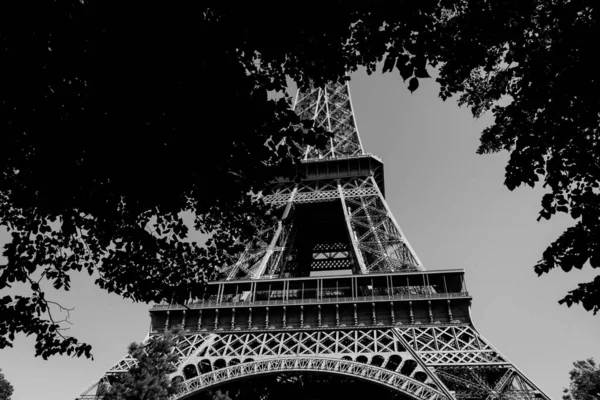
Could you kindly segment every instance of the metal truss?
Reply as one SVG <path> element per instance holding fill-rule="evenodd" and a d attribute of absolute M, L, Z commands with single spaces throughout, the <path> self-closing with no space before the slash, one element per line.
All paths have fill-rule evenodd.
<path fill-rule="evenodd" d="M 231 366 L 199 375 L 182 383 L 180 390 L 172 399 L 181 399 L 200 391 L 209 389 L 213 386 L 240 379 L 260 375 L 284 372 L 309 373 L 327 373 L 337 375 L 344 375 L 385 386 L 404 394 L 413 399 L 432 400 L 450 399 L 441 391 L 433 388 L 421 382 L 396 372 L 371 365 L 339 359 L 323 358 L 291 357 L 289 358 L 279 358 L 248 362 Z"/>
<path fill-rule="evenodd" d="M 397 331 L 406 342 L 414 349 L 427 365 L 432 366 L 455 365 L 506 365 L 510 363 L 503 356 L 478 334 L 472 326 L 465 326 L 434 326 L 397 328 Z"/>
<path fill-rule="evenodd" d="M 304 119 L 314 120 L 316 125 L 334 133 L 325 150 L 318 150 L 309 146 L 304 151 L 304 160 L 334 158 L 342 156 L 351 156 L 363 154 L 363 150 L 356 124 L 352 106 L 348 84 L 349 83 L 331 83 L 319 88 L 312 87 L 299 90 L 297 94 L 294 107 L 297 114 Z"/>
<path fill-rule="evenodd" d="M 436 374 L 450 387 L 452 387 L 454 394 L 457 399 L 513 400 L 524 400 L 549 399 L 538 390 L 522 373 L 513 367 L 498 369 L 493 369 L 489 367 L 479 366 L 456 369 L 440 368 L 436 369 Z M 494 379 L 493 375 L 500 376 Z"/>
<path fill-rule="evenodd" d="M 376 272 L 386 272 L 424 270 L 423 266 L 392 215 L 372 176 L 367 178 L 377 193 L 373 195 L 355 196 L 347 196 L 344 190 L 340 191 L 347 219 L 352 229 L 353 240 L 360 251 L 364 265 L 363 273 Z"/>
<path fill-rule="evenodd" d="M 279 204 L 291 201 L 297 204 L 302 203 L 311 203 L 323 201 L 333 201 L 340 198 L 338 186 L 340 186 L 345 197 L 378 196 L 378 191 L 369 177 L 356 177 L 358 178 L 335 179 L 312 181 L 305 181 L 298 184 L 283 183 L 277 186 L 273 189 L 273 193 L 264 197 L 264 201 L 271 204 Z M 292 199 L 291 195 L 295 188 L 296 192 Z"/>
<path fill-rule="evenodd" d="M 409 271 L 425 270 L 390 211 L 384 198 L 372 176 L 342 179 L 308 181 L 297 183 L 284 183 L 275 187 L 272 193 L 264 197 L 264 202 L 279 205 L 283 211 L 277 226 L 261 232 L 253 242 L 248 244 L 238 260 L 232 263 L 221 271 L 230 279 L 253 278 L 281 275 L 285 270 L 282 257 L 285 252 L 294 246 L 294 207 L 307 203 L 329 202 L 338 201 L 345 216 L 347 235 L 352 244 L 352 251 L 361 273 Z"/>
<path fill-rule="evenodd" d="M 545 395 L 505 358 L 499 353 L 469 325 L 413 326 L 352 329 L 294 330 L 222 333 L 199 333 L 185 335 L 174 350 L 179 356 L 177 371 L 171 377 L 182 384 L 182 389 L 174 398 L 180 398 L 225 382 L 269 373 L 286 371 L 299 373 L 322 372 L 348 375 L 387 386 L 417 399 L 528 399 L 548 399 Z M 127 356 L 108 371 L 108 375 L 127 371 L 136 361 Z M 109 381 L 105 378 L 98 383 L 107 385 Z M 92 388 L 83 394 L 91 396 Z"/>

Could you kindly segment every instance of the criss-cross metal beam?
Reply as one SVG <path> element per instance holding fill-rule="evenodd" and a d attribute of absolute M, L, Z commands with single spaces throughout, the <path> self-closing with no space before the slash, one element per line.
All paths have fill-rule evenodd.
<path fill-rule="evenodd" d="M 200 392 L 225 383 L 246 378 L 269 374 L 294 372 L 299 373 L 328 373 L 334 375 L 343 375 L 373 383 L 392 389 L 416 400 L 450 400 L 444 393 L 421 382 L 396 372 L 379 367 L 340 359 L 322 358 L 294 357 L 296 358 L 277 358 L 244 363 L 205 373 L 183 382 L 180 386 L 179 392 L 172 399 L 184 399 Z"/>

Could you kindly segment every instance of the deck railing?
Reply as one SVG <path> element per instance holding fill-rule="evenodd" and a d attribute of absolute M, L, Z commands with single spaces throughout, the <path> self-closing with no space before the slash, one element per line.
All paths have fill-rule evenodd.
<path fill-rule="evenodd" d="M 458 292 L 454 293 L 434 293 L 412 294 L 381 295 L 348 297 L 329 297 L 301 299 L 288 299 L 284 300 L 280 299 L 262 300 L 250 301 L 252 300 L 240 301 L 223 301 L 219 302 L 210 300 L 195 302 L 188 302 L 185 306 L 178 304 L 164 304 L 152 306 L 152 310 L 163 310 L 182 308 L 190 308 L 194 309 L 201 308 L 209 308 L 235 306 L 261 306 L 290 305 L 295 304 L 299 305 L 312 304 L 341 303 L 357 302 L 406 300 L 407 301 L 416 300 L 461 298 L 470 297 L 469 292 Z"/>

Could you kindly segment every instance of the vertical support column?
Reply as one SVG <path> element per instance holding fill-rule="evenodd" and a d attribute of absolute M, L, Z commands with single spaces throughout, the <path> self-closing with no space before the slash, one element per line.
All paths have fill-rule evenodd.
<path fill-rule="evenodd" d="M 442 275 L 444 284 L 445 295 L 446 294 L 447 296 L 448 292 L 447 285 L 445 277 L 445 274 Z"/>
<path fill-rule="evenodd" d="M 235 308 L 232 308 L 231 323 L 230 329 L 231 328 L 233 330 L 235 326 Z"/>
<path fill-rule="evenodd" d="M 224 287 L 225 286 L 221 283 L 218 284 L 218 289 L 217 294 L 216 301 L 215 301 L 217 305 L 220 305 L 222 300 L 222 292 Z"/>
<path fill-rule="evenodd" d="M 322 279 L 317 279 L 316 281 L 317 285 L 317 289 L 316 296 L 317 301 L 321 301 L 322 299 L 322 283 L 323 285 Z"/>
<path fill-rule="evenodd" d="M 170 315 L 170 311 L 167 311 L 166 315 L 167 315 L 165 326 L 165 331 L 168 331 L 169 329 Z"/>
<path fill-rule="evenodd" d="M 361 206 L 364 210 L 367 218 L 368 224 L 377 245 L 379 253 L 379 256 L 376 262 L 372 262 L 370 265 L 372 268 L 383 260 L 389 260 L 389 255 L 382 243 L 379 233 L 371 217 L 371 214 L 369 210 L 369 205 L 365 199 L 362 195 L 360 198 Z M 383 198 L 380 199 L 384 202 Z M 385 270 L 388 270 L 387 266 Z"/>
<path fill-rule="evenodd" d="M 321 317 L 321 306 L 320 303 L 317 307 L 318 314 L 317 316 L 317 320 L 318 326 L 320 329 L 322 320 Z"/>
<path fill-rule="evenodd" d="M 366 274 L 368 273 L 361 251 L 360 251 L 357 237 L 352 227 L 350 215 L 348 207 L 345 200 L 344 192 L 339 179 L 338 178 L 337 183 L 338 191 L 341 201 L 349 236 L 354 252 L 361 273 Z"/>
<path fill-rule="evenodd" d="M 326 86 L 325 85 L 321 92 L 322 94 L 325 98 L 324 105 L 326 110 L 327 130 L 330 132 L 332 132 L 331 120 L 331 116 L 329 106 L 329 100 L 328 87 Z M 333 137 L 329 139 L 330 141 L 331 151 L 330 155 L 331 157 L 335 157 L 335 148 L 334 139 Z"/>
<path fill-rule="evenodd" d="M 201 308 L 199 311 L 199 318 L 197 326 L 197 330 L 200 331 L 201 331 L 202 327 L 202 317 L 203 311 Z"/>
<path fill-rule="evenodd" d="M 218 329 L 219 315 L 219 309 L 215 309 L 215 313 L 214 330 L 216 331 Z"/>
<path fill-rule="evenodd" d="M 404 244 L 405 245 L 416 262 L 419 269 L 424 270 L 423 264 L 418 257 L 416 253 L 408 241 L 394 217 L 385 200 L 380 190 L 379 189 L 377 184 L 372 176 L 368 178 L 371 180 L 373 186 L 376 190 L 388 215 L 397 231 L 400 235 Z"/>
<path fill-rule="evenodd" d="M 252 309 L 250 306 L 249 310 L 248 325 L 248 329 L 251 329 L 252 327 Z"/>
<path fill-rule="evenodd" d="M 392 302 L 390 302 L 390 308 L 391 320 L 392 324 L 395 324 L 395 318 L 394 303 Z"/>
<path fill-rule="evenodd" d="M 269 307 L 266 307 L 265 312 L 265 328 L 268 329 L 269 327 Z"/>
<path fill-rule="evenodd" d="M 464 273 L 461 273 L 461 278 L 462 288 L 461 288 L 463 292 L 468 293 L 467 287 L 466 286 L 466 282 L 464 278 Z"/>
<path fill-rule="evenodd" d="M 432 305 L 430 300 L 428 300 L 428 304 L 429 318 L 429 322 L 432 323 L 433 323 L 433 318 Z"/>
<path fill-rule="evenodd" d="M 453 322 L 453 317 L 451 307 L 451 302 L 448 298 L 447 303 L 447 305 L 449 317 L 449 321 L 452 322 Z"/>
<path fill-rule="evenodd" d="M 412 305 L 412 301 L 409 301 L 409 308 L 410 318 L 411 324 L 415 324 L 413 323 L 415 322 L 414 317 Z"/>
<path fill-rule="evenodd" d="M 358 324 L 358 318 L 357 309 L 357 305 L 358 304 L 354 303 L 354 325 L 357 326 Z"/>
<path fill-rule="evenodd" d="M 317 114 L 318 114 L 319 106 L 322 100 L 323 94 L 323 89 L 319 88 L 314 89 L 318 91 L 316 104 L 315 102 L 314 106 L 314 110 L 313 114 L 311 118 L 312 120 L 316 120 Z M 304 157 L 304 161 L 308 159 L 308 155 L 310 151 L 310 145 L 308 145 L 305 151 Z M 298 103 L 300 92 L 300 90 L 298 90 L 296 96 L 294 104 L 294 108 L 295 110 Z"/>
<path fill-rule="evenodd" d="M 182 324 L 182 329 L 185 329 L 186 319 L 186 310 L 183 310 L 183 316 L 181 326 Z"/>
<path fill-rule="evenodd" d="M 321 309 L 321 305 L 320 304 L 317 306 L 318 312 L 318 327 L 321 327 L 322 323 Z"/>
<path fill-rule="evenodd" d="M 282 324 L 283 328 L 285 328 L 287 327 L 286 320 L 286 315 L 287 313 L 286 306 L 283 306 L 283 311 Z"/>
<path fill-rule="evenodd" d="M 282 217 L 278 222 L 278 226 L 276 231 L 268 247 L 267 248 L 266 253 L 263 257 L 260 265 L 257 269 L 254 274 L 254 278 L 259 278 L 264 274 L 267 264 L 273 253 L 283 228 L 282 220 L 287 217 L 291 208 L 296 192 L 297 194 L 298 185 L 296 184 L 288 200 Z"/>
<path fill-rule="evenodd" d="M 372 304 L 372 322 L 374 326 L 377 324 L 376 310 L 376 306 L 374 302 Z"/>
<path fill-rule="evenodd" d="M 268 288 L 267 301 L 267 305 L 270 304 L 271 290 L 271 284 L 269 281 Z"/>
<path fill-rule="evenodd" d="M 303 328 L 304 326 L 304 306 L 301 305 L 300 308 L 300 327 Z"/>

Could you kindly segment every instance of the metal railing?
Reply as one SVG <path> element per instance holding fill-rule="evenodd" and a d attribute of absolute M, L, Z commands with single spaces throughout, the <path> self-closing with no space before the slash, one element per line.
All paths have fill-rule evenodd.
<path fill-rule="evenodd" d="M 440 299 L 465 298 L 471 297 L 468 292 L 457 292 L 455 293 L 435 293 L 413 294 L 380 295 L 349 297 L 329 297 L 300 299 L 254 300 L 238 301 L 216 301 L 210 300 L 188 303 L 184 306 L 179 304 L 165 304 L 152 306 L 152 310 L 182 309 L 189 308 L 209 308 L 235 306 L 257 306 L 323 304 L 332 303 L 343 303 L 360 302 L 404 300 L 408 301 L 415 300 Z"/>

